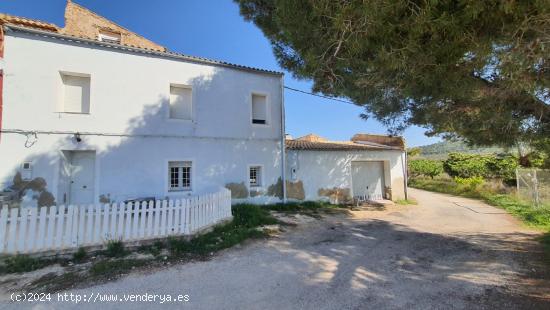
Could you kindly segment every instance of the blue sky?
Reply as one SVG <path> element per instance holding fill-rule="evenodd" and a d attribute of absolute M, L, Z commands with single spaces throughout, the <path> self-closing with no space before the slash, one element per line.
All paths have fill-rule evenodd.
<path fill-rule="evenodd" d="M 281 71 L 272 52 L 270 44 L 259 29 L 254 24 L 245 22 L 239 14 L 237 5 L 229 0 L 159 0 L 155 1 L 135 0 L 76 0 L 75 2 L 137 33 L 174 51 L 191 55 L 217 59 L 239 64 Z M 333 140 L 347 140 L 356 133 L 386 133 L 386 128 L 374 120 L 365 121 L 359 118 L 362 108 L 352 105 L 293 92 L 286 90 L 285 96 L 287 133 L 297 137 L 310 133 L 315 133 Z M 1 0 L 0 5 L 0 12 L 42 20 L 64 26 L 64 9 L 66 0 Z M 425 137 L 423 128 L 411 127 L 404 134 L 408 146 L 424 145 L 440 141 L 440 139 Z M 289 73 L 285 72 L 285 85 L 307 91 L 311 91 L 311 82 L 295 80 Z"/>

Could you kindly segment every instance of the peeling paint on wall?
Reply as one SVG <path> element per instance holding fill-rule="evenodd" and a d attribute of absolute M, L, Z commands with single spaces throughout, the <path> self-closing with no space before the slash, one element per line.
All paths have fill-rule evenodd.
<path fill-rule="evenodd" d="M 305 198 L 305 193 L 303 183 L 302 181 L 292 182 L 287 180 L 286 183 L 287 198 L 291 199 L 304 200 Z M 282 180 L 280 177 L 276 183 L 269 186 L 267 191 L 267 195 L 277 197 L 283 200 Z"/>
<path fill-rule="evenodd" d="M 99 197 L 99 202 L 103 204 L 108 204 L 112 202 L 110 196 L 110 194 L 101 194 Z"/>
<path fill-rule="evenodd" d="M 327 197 L 329 198 L 331 203 L 351 203 L 352 201 L 350 190 L 349 188 L 339 188 L 336 187 L 332 188 L 320 188 L 318 191 L 318 196 Z"/>
<path fill-rule="evenodd" d="M 46 206 L 51 206 L 55 205 L 55 198 L 47 189 L 47 183 L 44 178 L 40 177 L 35 178 L 29 181 L 23 179 L 21 173 L 17 172 L 13 179 L 13 183 L 9 188 L 13 193 L 9 198 L 8 203 L 14 204 L 14 203 L 24 207 L 31 207 L 35 206 L 39 207 Z"/>
<path fill-rule="evenodd" d="M 265 195 L 265 191 L 259 190 L 250 190 L 250 197 L 256 197 Z"/>
<path fill-rule="evenodd" d="M 234 199 L 244 199 L 249 197 L 249 192 L 244 182 L 240 182 L 242 183 L 228 183 L 224 186 L 231 191 L 231 198 Z"/>

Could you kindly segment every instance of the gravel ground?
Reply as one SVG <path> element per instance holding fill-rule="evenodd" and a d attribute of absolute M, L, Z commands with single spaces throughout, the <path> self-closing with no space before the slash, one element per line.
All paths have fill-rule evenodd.
<path fill-rule="evenodd" d="M 54 303 L 0 303 L 0 309 L 26 308 L 43 309 L 170 309 L 175 308 L 204 309 L 513 309 L 550 309 L 550 277 L 543 263 L 540 246 L 533 240 L 539 233 L 525 228 L 516 220 L 501 210 L 486 205 L 478 201 L 411 189 L 411 195 L 419 201 L 419 206 L 391 206 L 354 212 L 350 215 L 329 216 L 297 226 L 275 238 L 260 242 L 256 241 L 225 251 L 209 261 L 179 265 L 149 273 L 135 273 L 116 281 L 71 292 L 89 298 L 91 294 L 116 294 L 122 299 L 124 294 L 188 294 L 189 302 L 158 302 Z M 57 300 L 57 294 L 52 294 L 52 299 Z"/>

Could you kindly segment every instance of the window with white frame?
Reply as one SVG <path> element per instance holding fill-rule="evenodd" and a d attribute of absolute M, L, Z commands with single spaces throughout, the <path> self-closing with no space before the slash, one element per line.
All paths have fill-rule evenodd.
<path fill-rule="evenodd" d="M 192 163 L 189 161 L 170 161 L 168 169 L 169 185 L 169 191 L 184 191 L 191 190 L 192 175 L 191 171 L 192 167 Z"/>
<path fill-rule="evenodd" d="M 172 85 L 170 87 L 170 103 L 169 118 L 173 119 L 190 120 L 192 119 L 192 88 L 188 87 Z"/>
<path fill-rule="evenodd" d="M 253 166 L 249 168 L 249 179 L 250 187 L 260 187 L 261 185 L 261 172 L 262 174 L 261 167 L 259 166 Z"/>
<path fill-rule="evenodd" d="M 102 30 L 100 30 L 98 36 L 99 41 L 111 43 L 121 44 L 121 35 L 120 33 Z"/>
<path fill-rule="evenodd" d="M 255 124 L 263 124 L 263 125 L 267 124 L 267 99 L 266 95 L 252 94 L 252 123 Z"/>
<path fill-rule="evenodd" d="M 82 113 L 86 114 L 90 112 L 90 76 L 85 74 L 60 73 L 61 75 L 63 86 L 63 102 L 61 106 L 63 112 L 72 113 Z"/>

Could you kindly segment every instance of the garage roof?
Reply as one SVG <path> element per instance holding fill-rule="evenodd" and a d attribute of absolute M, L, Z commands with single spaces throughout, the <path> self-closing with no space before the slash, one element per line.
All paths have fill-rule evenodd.
<path fill-rule="evenodd" d="M 331 141 L 314 134 L 310 134 L 296 139 L 286 139 L 286 148 L 289 150 L 322 150 L 329 151 L 352 150 L 404 150 L 404 140 L 400 137 L 394 137 L 377 135 L 359 134 L 354 136 L 354 141 Z M 397 139 L 403 142 L 398 147 Z M 387 144 L 377 143 L 379 142 L 388 142 Z M 370 140 L 370 136 L 376 137 Z M 382 137 L 387 137 L 387 139 L 380 138 Z"/>

